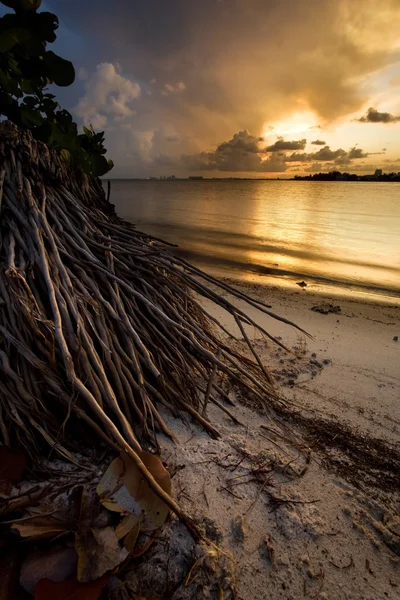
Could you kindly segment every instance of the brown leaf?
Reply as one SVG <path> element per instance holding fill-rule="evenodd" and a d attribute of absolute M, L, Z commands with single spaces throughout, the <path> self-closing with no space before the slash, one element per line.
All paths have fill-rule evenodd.
<path fill-rule="evenodd" d="M 121 548 L 114 530 L 110 526 L 102 529 L 91 529 L 83 534 L 77 533 L 75 537 L 75 548 L 78 555 L 78 565 L 77 572 L 78 580 L 82 582 L 87 582 L 95 580 L 116 567 L 124 561 L 129 554 L 126 548 Z"/>
<path fill-rule="evenodd" d="M 21 537 L 34 539 L 36 540 L 48 538 L 52 538 L 63 533 L 70 530 L 70 524 L 66 521 L 65 517 L 66 516 L 59 512 L 55 512 L 50 514 L 36 513 L 36 510 L 34 513 L 14 522 L 11 528 L 13 530 L 17 530 Z"/>
<path fill-rule="evenodd" d="M 113 461 L 97 486 L 97 492 L 103 505 L 110 510 L 126 514 L 132 514 L 143 520 L 142 529 L 146 531 L 152 531 L 161 527 L 167 518 L 169 511 L 167 506 L 151 489 L 133 460 L 125 453 L 121 453 L 120 457 Z M 145 452 L 138 452 L 140 458 L 154 478 L 164 491 L 171 494 L 171 480 L 169 474 L 158 457 Z"/>
<path fill-rule="evenodd" d="M 77 556 L 75 549 L 70 547 L 55 547 L 44 550 L 40 550 L 32 552 L 28 555 L 22 566 L 20 576 L 20 585 L 32 595 L 40 579 L 48 579 L 54 582 L 61 582 L 76 574 Z"/>
<path fill-rule="evenodd" d="M 116 535 L 118 540 L 123 538 L 134 528 L 139 524 L 140 527 L 140 519 L 135 515 L 128 515 L 122 519 L 122 520 L 118 525 L 115 530 Z"/>
<path fill-rule="evenodd" d="M 17 450 L 13 450 L 7 447 L 3 446 L 0 449 L 0 481 L 7 481 L 16 482 L 20 481 L 27 466 L 27 460 L 24 452 Z"/>
<path fill-rule="evenodd" d="M 124 541 L 124 545 L 126 549 L 127 549 L 129 553 L 132 553 L 135 547 L 138 537 L 140 530 L 140 522 L 137 522 L 136 524 L 129 533 L 125 536 Z"/>
<path fill-rule="evenodd" d="M 154 532 L 149 534 L 140 535 L 132 552 L 131 553 L 131 558 L 136 558 L 142 556 L 151 546 L 155 541 L 157 537 L 158 532 Z"/>
<path fill-rule="evenodd" d="M 106 576 L 89 583 L 81 583 L 77 581 L 65 581 L 60 583 L 56 583 L 46 579 L 41 580 L 36 587 L 34 596 L 35 600 L 99 600 L 103 590 L 107 583 L 108 578 Z"/>

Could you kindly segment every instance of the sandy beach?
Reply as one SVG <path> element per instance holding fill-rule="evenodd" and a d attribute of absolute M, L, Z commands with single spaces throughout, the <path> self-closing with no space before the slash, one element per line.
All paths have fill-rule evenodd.
<path fill-rule="evenodd" d="M 221 590 L 235 580 L 239 600 L 316 598 L 320 600 L 357 600 L 398 599 L 400 592 L 400 562 L 399 437 L 400 343 L 394 339 L 400 334 L 400 307 L 394 303 L 371 302 L 314 294 L 293 284 L 293 289 L 263 286 L 229 280 L 230 284 L 255 298 L 271 305 L 271 310 L 303 327 L 314 339 L 247 306 L 246 310 L 293 352 L 287 352 L 257 335 L 251 339 L 277 381 L 277 391 L 285 400 L 283 413 L 277 403 L 272 411 L 259 411 L 247 398 L 236 395 L 235 406 L 229 408 L 237 423 L 211 404 L 207 414 L 221 433 L 221 439 L 214 440 L 195 426 L 165 416 L 180 442 L 176 445 L 166 439 L 162 443 L 162 453 L 173 473 L 173 491 L 180 503 L 204 525 L 206 532 L 232 559 L 223 561 L 209 558 L 209 569 L 220 576 Z M 168 572 L 177 578 L 185 558 L 189 565 L 193 542 L 176 520 L 165 534 L 170 551 Z M 212 597 L 213 584 L 194 576 L 190 586 L 192 595 L 178 597 Z M 167 560 L 161 544 L 143 569 L 159 568 L 160 577 L 164 577 L 163 561 Z M 223 311 L 213 309 L 212 314 L 232 332 L 234 327 Z M 140 569 L 133 576 L 137 582 L 143 574 Z"/>

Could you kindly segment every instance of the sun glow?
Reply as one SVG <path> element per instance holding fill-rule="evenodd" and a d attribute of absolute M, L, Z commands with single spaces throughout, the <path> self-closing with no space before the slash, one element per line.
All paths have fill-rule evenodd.
<path fill-rule="evenodd" d="M 318 122 L 315 114 L 311 111 L 294 112 L 289 118 L 273 123 L 265 123 L 263 129 L 263 137 L 268 137 L 272 135 L 283 136 L 287 135 L 300 134 L 304 133 L 313 128 L 318 129 Z"/>

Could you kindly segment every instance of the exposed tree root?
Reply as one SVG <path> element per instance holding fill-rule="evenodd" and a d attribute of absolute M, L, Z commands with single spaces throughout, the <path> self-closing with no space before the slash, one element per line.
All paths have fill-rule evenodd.
<path fill-rule="evenodd" d="M 271 376 L 260 360 L 244 330 L 243 323 L 252 324 L 270 339 L 282 345 L 240 310 L 207 286 L 213 283 L 272 317 L 293 325 L 269 311 L 267 307 L 207 275 L 180 258 L 169 254 L 165 245 L 118 218 L 105 198 L 101 183 L 67 167 L 55 153 L 9 123 L 2 123 L 0 129 L 0 438 L 2 444 L 26 447 L 32 457 L 40 456 L 45 445 L 65 458 L 73 459 L 72 450 L 85 443 L 83 432 L 89 427 L 94 435 L 114 448 L 127 452 L 153 488 L 177 515 L 183 516 L 177 503 L 163 492 L 137 455 L 144 441 L 157 446 L 156 430 L 174 438 L 159 412 L 160 405 L 177 415 L 188 414 L 213 436 L 220 435 L 208 418 L 203 406 L 204 388 L 208 380 L 207 400 L 225 409 L 214 397 L 221 395 L 216 373 L 252 392 L 261 404 L 266 406 L 270 397 L 277 399 Z M 232 314 L 254 358 L 250 359 L 239 354 L 221 341 L 217 322 L 213 323 L 196 297 L 208 298 Z"/>

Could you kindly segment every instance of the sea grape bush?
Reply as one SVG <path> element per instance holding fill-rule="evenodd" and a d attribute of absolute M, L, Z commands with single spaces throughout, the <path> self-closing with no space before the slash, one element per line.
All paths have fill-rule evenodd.
<path fill-rule="evenodd" d="M 1 3 L 15 11 L 0 18 L 0 115 L 10 120 L 20 127 L 30 130 L 35 139 L 45 142 L 49 147 L 57 150 L 66 162 L 81 166 L 84 172 L 97 176 L 107 173 L 113 166 L 112 160 L 105 159 L 104 132 L 95 133 L 92 127 L 83 127 L 83 133 L 79 135 L 77 126 L 69 112 L 61 108 L 54 95 L 48 92 L 48 85 L 52 83 L 58 86 L 69 86 L 75 81 L 75 71 L 71 62 L 62 58 L 46 47 L 56 40 L 56 31 L 59 25 L 58 18 L 50 12 L 38 12 L 42 0 L 0 0 Z"/>

